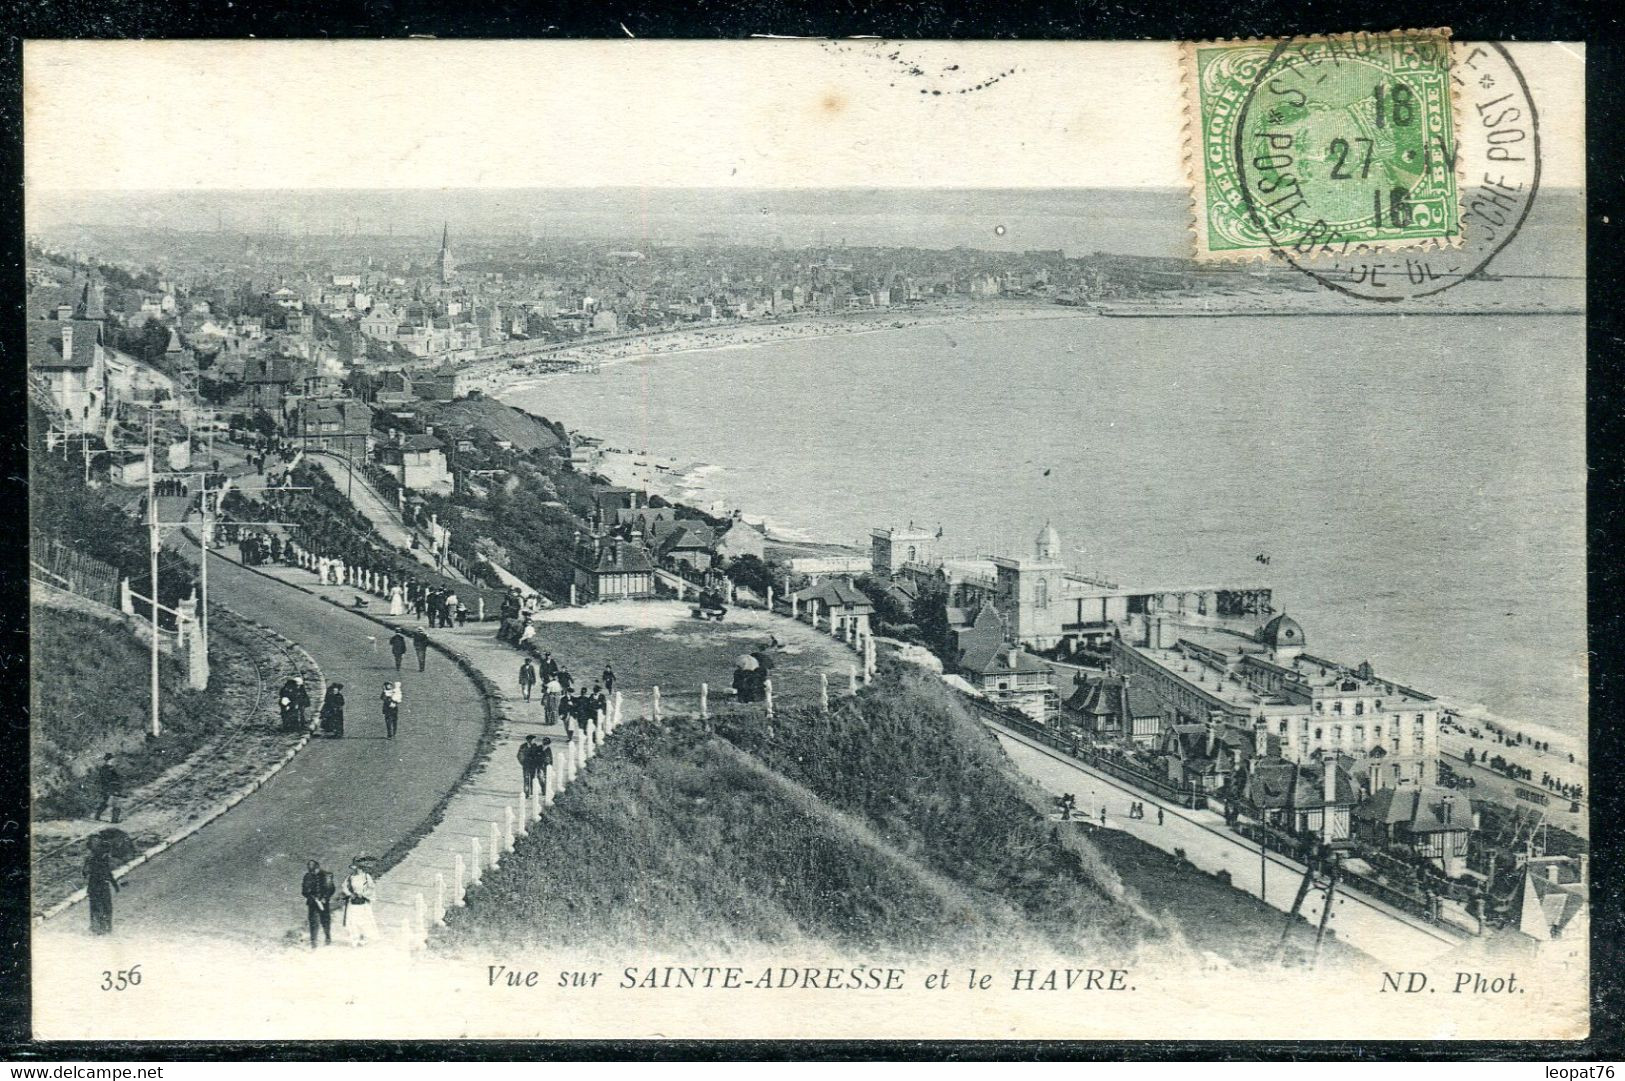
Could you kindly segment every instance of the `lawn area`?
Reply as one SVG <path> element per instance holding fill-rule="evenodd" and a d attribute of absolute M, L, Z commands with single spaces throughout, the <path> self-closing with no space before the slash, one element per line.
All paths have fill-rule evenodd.
<path fill-rule="evenodd" d="M 722 623 L 692 619 L 689 604 L 673 601 L 642 601 L 600 604 L 581 608 L 548 610 L 541 614 L 538 634 L 532 643 L 537 652 L 547 650 L 588 687 L 612 661 L 629 711 L 644 709 L 652 687 L 659 686 L 666 711 L 697 711 L 700 680 L 708 683 L 711 706 L 720 708 L 732 699 L 731 682 L 737 656 L 763 648 L 774 635 L 783 644 L 771 653 L 775 700 L 783 705 L 817 703 L 820 672 L 829 673 L 831 696 L 845 692 L 849 667 L 859 661 L 856 654 L 837 641 L 802 624 L 754 610 L 732 608 Z"/>

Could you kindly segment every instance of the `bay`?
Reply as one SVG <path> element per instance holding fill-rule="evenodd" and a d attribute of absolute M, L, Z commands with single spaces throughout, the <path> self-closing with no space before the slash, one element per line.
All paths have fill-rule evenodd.
<path fill-rule="evenodd" d="M 1381 673 L 1459 703 L 1582 737 L 1586 723 L 1584 335 L 1582 318 L 1479 315 L 1435 317 L 1067 319 L 923 327 L 661 357 L 512 389 L 503 398 L 617 445 L 708 464 L 707 492 L 791 532 L 865 544 L 869 528 L 910 521 L 942 527 L 951 552 L 1026 552 L 1046 519 L 1057 525 L 1068 563 L 1119 583 L 1137 585 L 1265 584 L 1306 629 L 1311 651 L 1353 662 L 1369 659 Z"/>

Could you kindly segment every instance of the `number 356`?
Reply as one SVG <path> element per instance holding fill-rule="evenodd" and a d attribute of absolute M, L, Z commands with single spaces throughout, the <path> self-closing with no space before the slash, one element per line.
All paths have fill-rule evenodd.
<path fill-rule="evenodd" d="M 142 978 L 139 964 L 128 969 L 115 971 L 105 970 L 101 973 L 101 980 L 100 989 L 104 991 L 121 991 L 140 985 Z"/>

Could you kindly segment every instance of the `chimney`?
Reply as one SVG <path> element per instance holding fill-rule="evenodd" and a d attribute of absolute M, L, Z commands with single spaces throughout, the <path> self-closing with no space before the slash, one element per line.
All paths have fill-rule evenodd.
<path fill-rule="evenodd" d="M 73 312 L 73 305 L 65 304 L 59 304 L 55 310 L 55 318 L 59 321 L 66 322 L 71 320 Z"/>
<path fill-rule="evenodd" d="M 1546 867 L 1546 873 L 1547 881 L 1553 884 L 1560 884 L 1559 867 L 1555 864 L 1548 864 Z"/>
<path fill-rule="evenodd" d="M 1019 646 L 1011 646 L 1007 652 L 1007 663 L 1013 672 L 1017 667 L 1020 651 Z"/>
<path fill-rule="evenodd" d="M 63 323 L 61 330 L 61 338 L 62 354 L 64 361 L 71 361 L 73 354 L 74 332 L 72 321 Z"/>
<path fill-rule="evenodd" d="M 1328 805 L 1336 803 L 1336 758 L 1326 761 L 1323 770 L 1323 802 Z"/>

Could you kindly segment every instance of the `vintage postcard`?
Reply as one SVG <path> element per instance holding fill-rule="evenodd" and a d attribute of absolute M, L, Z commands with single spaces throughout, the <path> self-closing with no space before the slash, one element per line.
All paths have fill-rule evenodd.
<path fill-rule="evenodd" d="M 1190 42 L 31 42 L 24 48 L 32 678 L 32 1027 L 38 1039 L 1581 1039 L 1590 1032 L 1583 46 L 1470 41 L 1442 26 L 1306 38 Z"/>

